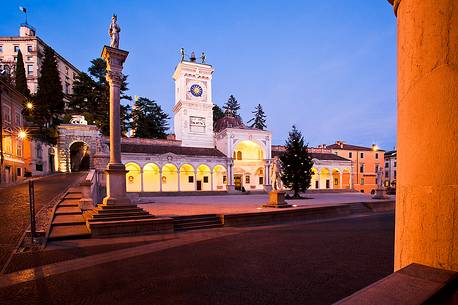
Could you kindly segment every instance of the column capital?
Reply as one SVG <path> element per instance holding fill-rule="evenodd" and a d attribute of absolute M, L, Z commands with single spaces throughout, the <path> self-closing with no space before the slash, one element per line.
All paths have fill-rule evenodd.
<path fill-rule="evenodd" d="M 393 5 L 395 15 L 397 16 L 398 7 L 399 7 L 401 0 L 388 0 L 389 3 Z"/>
<path fill-rule="evenodd" d="M 107 81 L 111 84 L 116 86 L 120 86 L 122 82 L 123 78 L 123 74 L 122 73 L 117 71 L 113 71 L 107 70 L 106 75 Z"/>

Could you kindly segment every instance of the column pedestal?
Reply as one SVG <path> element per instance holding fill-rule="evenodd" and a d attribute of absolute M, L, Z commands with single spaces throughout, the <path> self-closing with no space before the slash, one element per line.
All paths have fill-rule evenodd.
<path fill-rule="evenodd" d="M 123 164 L 113 164 L 109 163 L 105 171 L 107 184 L 107 196 L 103 200 L 103 205 L 136 205 L 127 197 L 126 186 L 126 173 L 128 172 Z"/>
<path fill-rule="evenodd" d="M 273 190 L 269 192 L 269 200 L 267 203 L 263 204 L 263 207 L 278 208 L 283 208 L 292 207 L 292 205 L 288 204 L 285 199 L 286 195 L 286 192 L 281 190 Z"/>

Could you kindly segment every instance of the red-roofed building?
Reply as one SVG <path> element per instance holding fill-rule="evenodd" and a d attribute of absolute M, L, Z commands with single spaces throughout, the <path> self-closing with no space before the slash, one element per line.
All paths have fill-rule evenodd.
<path fill-rule="evenodd" d="M 376 178 L 378 169 L 383 171 L 384 167 L 384 150 L 379 149 L 374 143 L 371 147 L 360 146 L 348 144 L 342 141 L 336 141 L 336 144 L 327 145 L 323 145 L 323 147 L 331 150 L 334 155 L 348 159 L 352 161 L 354 170 L 352 174 L 353 188 L 358 191 L 366 193 L 374 193 L 377 186 Z"/>

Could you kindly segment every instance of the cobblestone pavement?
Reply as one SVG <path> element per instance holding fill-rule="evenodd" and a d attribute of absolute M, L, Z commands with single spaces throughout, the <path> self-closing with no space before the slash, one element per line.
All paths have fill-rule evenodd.
<path fill-rule="evenodd" d="M 71 261 L 65 262 L 73 271 L 46 275 L 46 269 L 38 268 L 26 274 L 38 279 L 0 288 L 0 304 L 159 304 L 185 304 L 189 305 L 224 304 L 277 304 L 281 305 L 296 304 L 330 304 L 366 286 L 391 273 L 393 269 L 394 213 L 387 213 L 312 223 L 298 222 L 280 225 L 240 228 L 236 234 L 221 234 L 235 229 L 231 228 L 188 232 L 175 238 L 195 241 L 147 253 L 140 251 L 138 255 L 113 258 L 98 264 L 85 264 L 92 256 L 83 258 L 82 264 Z M 132 253 L 150 246 L 146 245 L 131 249 Z M 156 244 L 172 242 L 165 240 Z"/>
<path fill-rule="evenodd" d="M 29 212 L 28 182 L 0 189 L 0 256 L 0 270 L 1 270 L 23 234 L 30 224 Z M 35 189 L 36 213 L 51 200 L 66 189 L 70 185 L 76 181 L 81 177 L 81 173 L 75 173 L 71 174 L 60 174 L 46 177 L 36 180 L 35 185 Z"/>

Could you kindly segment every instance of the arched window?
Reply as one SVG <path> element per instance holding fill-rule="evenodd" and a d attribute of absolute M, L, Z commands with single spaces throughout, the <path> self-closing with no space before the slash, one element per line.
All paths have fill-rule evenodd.
<path fill-rule="evenodd" d="M 242 160 L 242 151 L 237 151 L 237 160 Z"/>

